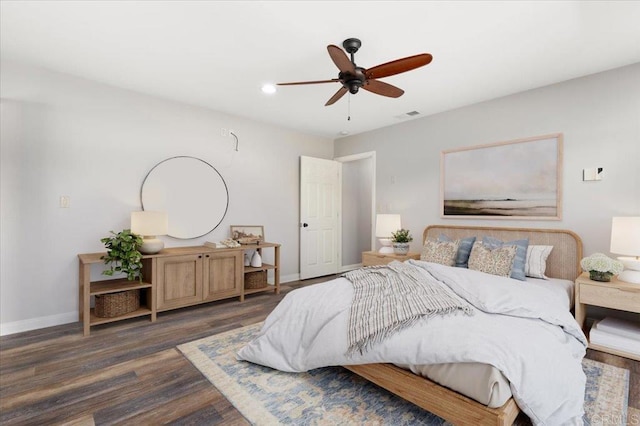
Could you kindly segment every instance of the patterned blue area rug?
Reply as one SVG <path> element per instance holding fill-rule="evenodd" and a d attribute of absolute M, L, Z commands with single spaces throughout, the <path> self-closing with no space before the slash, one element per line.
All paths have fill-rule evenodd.
<path fill-rule="evenodd" d="M 178 348 L 208 379 L 251 423 L 256 425 L 279 424 L 331 425 L 342 424 L 413 425 L 447 425 L 444 420 L 376 386 L 341 367 L 321 368 L 305 373 L 286 373 L 235 359 L 235 353 L 258 333 L 263 324 L 259 323 L 178 346 Z M 587 377 L 587 391 L 585 397 L 585 425 L 603 424 L 604 419 L 616 419 L 615 424 L 626 424 L 629 383 L 629 371 L 595 361 L 585 359 L 582 364 Z"/>

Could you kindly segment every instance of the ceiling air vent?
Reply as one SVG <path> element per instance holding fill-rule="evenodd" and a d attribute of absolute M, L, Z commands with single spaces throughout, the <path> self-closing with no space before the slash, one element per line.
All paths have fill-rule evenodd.
<path fill-rule="evenodd" d="M 421 114 L 417 111 L 411 111 L 400 115 L 394 116 L 395 118 L 400 119 L 400 120 L 405 119 L 419 115 Z"/>

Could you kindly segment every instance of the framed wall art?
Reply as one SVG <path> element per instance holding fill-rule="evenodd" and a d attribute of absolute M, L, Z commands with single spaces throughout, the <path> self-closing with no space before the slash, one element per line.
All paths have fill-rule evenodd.
<path fill-rule="evenodd" d="M 231 225 L 231 238 L 241 244 L 257 244 L 264 241 L 264 227 L 256 225 Z"/>
<path fill-rule="evenodd" d="M 562 167 L 562 134 L 558 133 L 510 141 L 442 151 L 441 156 L 441 173 L 440 200 L 441 218 L 547 220 L 561 220 L 562 193 L 561 189 Z"/>

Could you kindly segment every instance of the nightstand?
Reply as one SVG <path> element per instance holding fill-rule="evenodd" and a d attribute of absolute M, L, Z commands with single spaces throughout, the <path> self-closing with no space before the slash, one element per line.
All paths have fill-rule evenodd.
<path fill-rule="evenodd" d="M 589 275 L 586 271 L 575 280 L 575 319 L 584 331 L 584 326 L 586 314 L 586 305 L 591 305 L 631 312 L 640 313 L 640 285 L 628 283 L 619 280 L 615 277 L 609 282 L 600 282 L 589 279 Z M 640 356 L 602 346 L 589 343 L 589 348 L 637 360 L 640 360 Z"/>
<path fill-rule="evenodd" d="M 368 251 L 362 253 L 362 265 L 364 266 L 385 265 L 395 260 L 402 262 L 411 259 L 420 260 L 420 253 L 416 253 L 410 252 L 404 255 L 380 253 L 376 251 Z"/>

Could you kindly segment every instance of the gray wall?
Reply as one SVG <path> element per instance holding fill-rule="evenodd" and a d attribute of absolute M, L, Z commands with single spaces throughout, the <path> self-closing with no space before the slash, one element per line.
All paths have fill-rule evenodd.
<path fill-rule="evenodd" d="M 401 213 L 404 227 L 408 227 L 414 236 L 412 251 L 419 251 L 423 228 L 430 223 L 454 223 L 493 226 L 517 226 L 570 229 L 582 236 L 585 255 L 597 252 L 609 253 L 611 222 L 613 216 L 640 216 L 640 63 L 629 66 L 473 105 L 366 133 L 340 139 L 335 142 L 335 156 L 342 156 L 376 150 L 377 197 L 378 213 Z M 467 220 L 441 218 L 439 212 L 440 152 L 444 150 L 547 134 L 564 133 L 563 202 L 563 217 L 561 221 Z M 604 179 L 599 182 L 582 182 L 582 168 L 604 167 Z"/>
<path fill-rule="evenodd" d="M 230 196 L 228 213 L 218 228 L 206 236 L 195 240 L 177 240 L 162 236 L 167 247 L 201 244 L 206 241 L 217 241 L 229 237 L 229 224 L 263 224 L 267 240 L 282 243 L 281 260 L 283 281 L 298 279 L 299 195 L 299 155 L 332 159 L 333 145 L 331 140 L 306 135 L 201 108 L 193 107 L 15 63 L 2 62 L 0 219 L 0 334 L 78 321 L 78 253 L 105 251 L 99 239 L 129 226 L 130 211 L 140 210 L 139 190 L 146 173 L 159 161 L 177 155 L 188 155 L 200 158 L 216 167 L 226 181 Z M 239 152 L 234 152 L 235 140 L 221 136 L 221 127 L 234 130 L 239 137 Z M 207 193 L 207 188 L 194 181 L 185 191 Z M 60 195 L 70 195 L 70 209 L 59 208 Z"/>
<path fill-rule="evenodd" d="M 78 298 L 77 253 L 103 251 L 99 238 L 129 226 L 129 212 L 139 209 L 138 189 L 147 171 L 160 160 L 177 155 L 193 155 L 214 165 L 226 180 L 230 194 L 229 211 L 221 226 L 203 239 L 182 241 L 164 237 L 166 246 L 192 245 L 227 238 L 230 224 L 264 224 L 267 239 L 282 243 L 282 272 L 284 280 L 298 277 L 299 155 L 329 158 L 371 151 L 377 151 L 376 182 L 378 213 L 401 212 L 403 224 L 414 234 L 413 250 L 419 250 L 422 229 L 428 224 L 445 222 L 438 214 L 440 150 L 558 132 L 564 132 L 564 216 L 562 221 L 463 221 L 472 224 L 568 228 L 582 236 L 586 254 L 608 251 L 611 216 L 640 214 L 640 65 L 635 65 L 475 105 L 332 142 L 205 109 L 185 105 L 15 63 L 2 62 L 2 86 L 0 152 L 0 334 L 77 321 Z M 605 174 L 602 182 L 581 182 L 581 171 L 587 167 L 604 167 Z M 240 138 L 240 152 L 233 151 L 234 140 L 220 136 L 220 127 L 233 128 Z M 62 210 L 58 205 L 61 194 L 71 197 L 71 208 Z M 207 192 L 196 182 L 190 190 Z"/>

